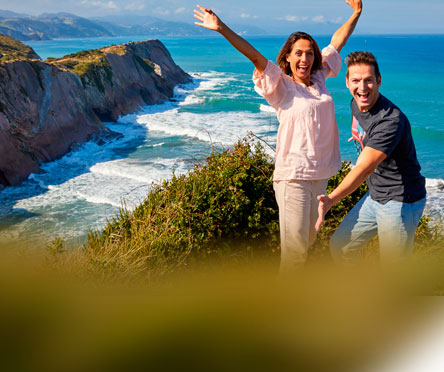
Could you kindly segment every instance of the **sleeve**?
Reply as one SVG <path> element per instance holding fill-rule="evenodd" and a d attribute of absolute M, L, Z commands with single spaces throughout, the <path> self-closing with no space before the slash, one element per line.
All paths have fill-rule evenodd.
<path fill-rule="evenodd" d="M 331 45 L 329 45 L 322 50 L 322 64 L 323 68 L 322 68 L 324 79 L 337 76 L 341 69 L 342 63 L 342 59 L 337 50 Z"/>
<path fill-rule="evenodd" d="M 398 118 L 389 118 L 391 119 L 386 119 L 378 123 L 376 127 L 372 131 L 366 144 L 368 146 L 372 148 L 380 151 L 384 153 L 389 157 L 399 143 L 403 135 L 404 129 L 404 122 Z"/>
<path fill-rule="evenodd" d="M 265 69 L 262 73 L 259 73 L 257 69 L 254 70 L 253 76 L 254 88 L 257 93 L 261 96 L 265 98 L 270 105 L 275 108 L 279 103 L 281 99 L 285 96 L 285 90 L 283 78 L 283 73 L 281 69 L 275 64 L 269 60 Z"/>

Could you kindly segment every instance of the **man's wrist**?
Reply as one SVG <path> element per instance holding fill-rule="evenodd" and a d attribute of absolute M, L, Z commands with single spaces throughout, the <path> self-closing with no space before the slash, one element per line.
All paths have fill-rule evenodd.
<path fill-rule="evenodd" d="M 334 191 L 331 193 L 326 195 L 329 201 L 329 203 L 330 207 L 337 203 L 338 199 L 337 201 L 337 196 L 336 196 Z"/>

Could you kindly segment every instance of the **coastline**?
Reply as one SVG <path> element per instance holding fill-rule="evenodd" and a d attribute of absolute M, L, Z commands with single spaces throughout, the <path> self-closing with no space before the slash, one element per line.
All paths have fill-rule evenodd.
<path fill-rule="evenodd" d="M 252 91 L 251 68 L 248 63 L 234 53 L 219 39 L 212 39 L 210 44 L 202 46 L 202 39 L 170 38 L 166 44 L 176 63 L 194 75 L 194 86 L 176 88 L 175 97 L 159 105 L 145 107 L 137 113 L 121 117 L 114 123 L 104 123 L 112 130 L 125 134 L 124 138 L 101 146 L 91 143 L 84 144 L 68 155 L 45 166 L 44 173 L 33 175 L 23 188 L 1 192 L 0 224 L 3 236 L 9 235 L 14 239 L 20 239 L 26 231 L 32 231 L 54 237 L 69 236 L 74 241 L 90 227 L 99 227 L 105 225 L 107 219 L 117 214 L 124 198 L 127 207 L 133 207 L 143 200 L 152 182 L 158 183 L 171 177 L 172 173 L 180 174 L 186 171 L 196 159 L 201 159 L 211 151 L 212 142 L 217 150 L 230 146 L 250 130 L 272 143 L 277 129 L 274 113 L 260 108 L 265 102 Z M 385 61 L 383 73 L 389 95 L 400 95 L 400 101 L 418 132 L 414 134 L 418 152 L 425 159 L 420 161 L 432 191 L 429 195 L 428 204 L 432 210 L 444 205 L 444 193 L 438 185 L 444 178 L 444 153 L 438 135 L 441 124 L 439 112 L 443 100 L 440 91 L 422 91 L 417 97 L 401 93 L 409 91 L 412 78 L 406 72 L 411 66 L 393 68 L 390 53 L 382 55 Z M 356 155 L 354 147 L 348 144 L 349 132 L 349 98 L 343 86 L 343 69 L 339 78 L 329 80 L 329 89 L 335 97 L 343 160 L 354 161 Z M 278 48 L 273 39 L 271 43 L 258 44 L 272 59 L 274 51 Z M 82 49 L 95 46 L 95 40 L 74 41 Z M 363 44 L 365 39 L 359 37 L 351 42 L 353 47 Z M 59 43 L 46 45 L 48 53 L 60 47 Z M 375 36 L 381 51 L 388 48 Z M 418 68 L 422 69 L 422 61 L 417 61 Z M 32 243 L 35 235 L 26 237 Z M 434 77 L 438 84 L 441 77 Z M 398 75 L 403 81 L 396 82 Z M 192 57 L 198 52 L 199 58 Z"/>

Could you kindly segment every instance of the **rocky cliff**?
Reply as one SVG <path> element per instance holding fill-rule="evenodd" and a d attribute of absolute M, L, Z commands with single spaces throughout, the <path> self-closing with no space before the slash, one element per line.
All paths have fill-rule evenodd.
<path fill-rule="evenodd" d="M 38 172 L 42 163 L 53 160 L 67 153 L 74 145 L 102 136 L 114 135 L 102 123 L 102 121 L 114 121 L 121 115 L 128 114 L 147 104 L 156 104 L 172 96 L 174 87 L 178 84 L 190 81 L 190 77 L 175 64 L 167 50 L 160 41 L 154 40 L 123 44 L 100 49 L 81 52 L 58 59 L 52 59 L 45 62 L 34 58 L 36 54 L 26 57 L 19 53 L 12 53 L 4 48 L 5 36 L 0 42 L 0 123 L 0 185 L 15 185 L 23 181 L 33 172 Z"/>

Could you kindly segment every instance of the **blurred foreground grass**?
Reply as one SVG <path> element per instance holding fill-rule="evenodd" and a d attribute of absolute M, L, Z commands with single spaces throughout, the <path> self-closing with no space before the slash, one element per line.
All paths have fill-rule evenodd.
<path fill-rule="evenodd" d="M 386 356 L 404 348 L 442 310 L 430 295 L 444 295 L 444 240 L 442 230 L 426 216 L 418 229 L 415 253 L 411 260 L 395 267 L 382 268 L 377 265 L 377 240 L 372 241 L 363 252 L 363 265 L 355 268 L 339 268 L 331 266 L 328 250 L 328 239 L 347 212 L 366 191 L 365 184 L 330 211 L 305 269 L 286 277 L 277 277 L 279 255 L 277 209 L 274 198 L 271 179 L 273 164 L 261 147 L 244 140 L 227 150 L 210 155 L 205 163 L 197 164 L 187 175 L 176 176 L 153 189 L 145 201 L 133 212 L 123 210 L 101 231 L 91 232 L 86 245 L 71 250 L 67 249 L 62 239 L 54 240 L 47 252 L 3 250 L 0 259 L 0 324 L 3 344 L 0 348 L 3 371 L 94 371 L 98 370 L 205 371 L 384 371 L 379 367 Z M 334 188 L 349 171 L 349 164 L 344 164 L 339 173 L 329 181 L 329 188 Z"/>
<path fill-rule="evenodd" d="M 428 266 L 415 265 L 388 272 L 372 267 L 346 270 L 325 265 L 312 265 L 302 272 L 285 278 L 276 278 L 274 265 L 259 261 L 254 263 L 219 266 L 213 263 L 187 273 L 176 274 L 157 282 L 106 282 L 97 278 L 80 278 L 72 273 L 49 271 L 37 258 L 35 262 L 1 264 L 1 292 L 0 321 L 2 345 L 0 349 L 3 371 L 117 371 L 128 370 L 171 371 L 185 370 L 202 371 L 361 371 L 376 365 L 415 338 L 442 307 L 436 307 L 432 297 L 416 296 L 429 292 L 435 280 Z"/>

